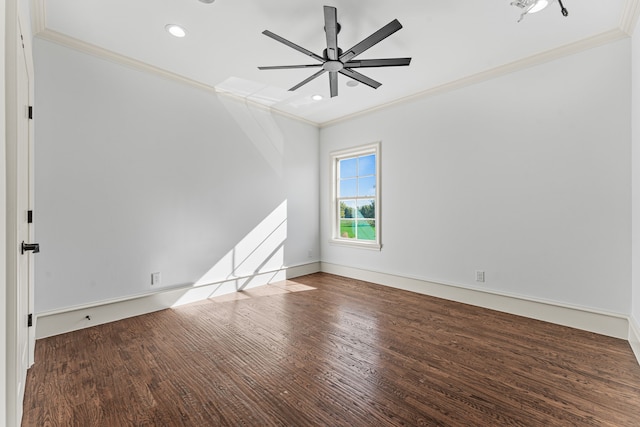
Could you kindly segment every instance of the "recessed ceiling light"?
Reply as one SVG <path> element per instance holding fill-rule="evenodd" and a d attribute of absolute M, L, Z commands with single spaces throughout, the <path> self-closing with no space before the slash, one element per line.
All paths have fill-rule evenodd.
<path fill-rule="evenodd" d="M 323 96 L 321 95 L 316 94 L 311 97 L 311 99 L 315 101 L 319 101 L 323 99 Z"/>
<path fill-rule="evenodd" d="M 172 35 L 176 37 L 181 38 L 186 36 L 186 30 L 180 26 L 175 24 L 167 24 L 165 27 L 166 31 L 167 31 Z"/>
<path fill-rule="evenodd" d="M 359 82 L 354 80 L 350 80 L 346 82 L 346 85 L 349 87 L 354 87 L 358 86 Z"/>
<path fill-rule="evenodd" d="M 198 0 L 203 3 L 210 4 L 214 2 L 216 0 Z"/>

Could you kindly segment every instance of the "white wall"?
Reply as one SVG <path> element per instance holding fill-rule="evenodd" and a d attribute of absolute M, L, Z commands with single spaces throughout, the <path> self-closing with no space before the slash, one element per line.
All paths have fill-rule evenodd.
<path fill-rule="evenodd" d="M 630 40 L 624 40 L 457 90 L 407 103 L 321 129 L 321 249 L 324 262 L 457 285 L 626 315 L 630 312 L 631 187 L 630 148 Z M 381 252 L 329 245 L 330 230 L 329 203 L 329 155 L 330 151 L 382 140 L 382 248 Z M 486 271 L 486 284 L 475 283 L 474 270 Z"/>
<path fill-rule="evenodd" d="M 8 418 L 7 405 L 7 389 L 15 385 L 8 384 L 7 375 L 8 366 L 7 361 L 8 327 L 15 328 L 15 324 L 8 324 L 7 319 L 8 303 L 7 294 L 6 271 L 6 168 L 6 157 L 5 153 L 6 141 L 6 112 L 5 108 L 6 100 L 5 86 L 6 78 L 5 38 L 6 20 L 6 0 L 0 0 L 0 20 L 3 24 L 3 31 L 0 31 L 0 79 L 1 83 L 0 88 L 0 128 L 0 241 L 0 358 L 0 368 L 2 373 L 0 377 L 0 414 L 6 414 L 0 416 L 0 427 L 4 427 Z M 10 368 L 16 368 L 12 363 Z"/>
<path fill-rule="evenodd" d="M 275 247 L 250 267 L 259 271 L 311 262 L 319 258 L 318 128 L 256 111 L 237 101 L 219 98 L 214 93 L 129 68 L 45 41 L 36 39 L 34 54 L 36 71 L 36 234 L 42 250 L 36 261 L 36 313 L 44 312 L 151 292 L 150 273 L 161 272 L 163 288 L 196 283 L 205 276 L 210 281 L 226 279 L 233 271 L 220 263 L 222 259 L 240 265 L 250 243 L 264 253 L 264 222 L 261 238 L 244 239 L 275 211 L 288 213 L 285 247 Z M 250 132 L 251 125 L 270 130 L 257 137 Z M 243 255 L 236 247 L 243 241 Z M 286 210 L 276 211 L 286 201 Z"/>
<path fill-rule="evenodd" d="M 632 270 L 632 318 L 636 325 L 640 325 L 640 25 L 636 25 L 632 40 L 632 109 L 633 113 L 631 121 L 632 133 L 632 160 L 633 178 L 632 182 L 633 194 L 633 222 L 632 227 L 633 231 Z"/>

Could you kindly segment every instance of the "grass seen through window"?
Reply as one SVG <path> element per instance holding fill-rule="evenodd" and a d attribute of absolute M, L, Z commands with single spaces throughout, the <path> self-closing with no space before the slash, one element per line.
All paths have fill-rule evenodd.
<path fill-rule="evenodd" d="M 381 250 L 380 237 L 381 233 L 380 210 L 380 142 L 370 144 L 338 151 L 331 153 L 332 171 L 333 172 L 331 182 L 333 190 L 331 242 L 347 246 Z"/>

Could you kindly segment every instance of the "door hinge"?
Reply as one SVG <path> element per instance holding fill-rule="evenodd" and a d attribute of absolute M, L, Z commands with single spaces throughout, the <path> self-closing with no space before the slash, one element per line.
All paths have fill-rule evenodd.
<path fill-rule="evenodd" d="M 34 315 L 30 314 L 28 316 L 28 327 L 32 327 L 33 325 L 33 316 Z"/>
<path fill-rule="evenodd" d="M 33 212 L 32 210 L 28 210 L 27 213 L 27 221 L 29 224 L 33 223 Z"/>
<path fill-rule="evenodd" d="M 28 117 L 29 119 L 33 119 L 33 106 L 28 106 Z"/>

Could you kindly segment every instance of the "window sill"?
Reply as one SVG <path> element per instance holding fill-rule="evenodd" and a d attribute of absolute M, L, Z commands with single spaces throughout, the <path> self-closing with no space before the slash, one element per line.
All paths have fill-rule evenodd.
<path fill-rule="evenodd" d="M 357 241 L 353 241 L 341 239 L 330 239 L 329 242 L 332 245 L 364 249 L 371 250 L 381 251 L 382 245 L 378 243 L 372 243 Z"/>

